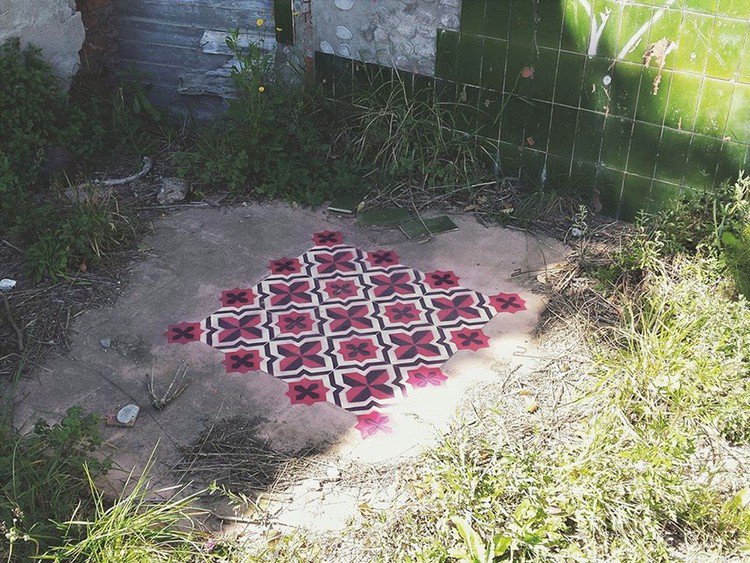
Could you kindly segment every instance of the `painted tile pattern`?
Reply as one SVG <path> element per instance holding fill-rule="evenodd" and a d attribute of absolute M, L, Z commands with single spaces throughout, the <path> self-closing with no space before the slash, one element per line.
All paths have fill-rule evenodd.
<path fill-rule="evenodd" d="M 220 308 L 204 320 L 170 325 L 166 334 L 169 342 L 179 344 L 202 342 L 224 352 L 223 363 L 228 373 L 263 371 L 287 383 L 290 403 L 303 406 L 325 401 L 358 415 L 356 427 L 365 438 L 375 433 L 392 431 L 385 410 L 420 388 L 443 385 L 447 378 L 440 367 L 457 351 L 485 349 L 490 342 L 481 328 L 498 313 L 514 313 L 525 310 L 525 301 L 517 294 L 486 295 L 461 287 L 459 277 L 449 270 L 424 273 L 400 264 L 398 255 L 392 250 L 363 251 L 344 244 L 341 233 L 328 231 L 314 234 L 314 247 L 300 257 L 282 257 L 269 263 L 270 276 L 254 286 L 223 291 Z"/>

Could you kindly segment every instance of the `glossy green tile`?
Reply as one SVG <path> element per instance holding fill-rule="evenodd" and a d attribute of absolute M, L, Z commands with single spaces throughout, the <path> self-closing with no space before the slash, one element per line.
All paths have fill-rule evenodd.
<path fill-rule="evenodd" d="M 681 197 L 682 191 L 679 185 L 658 180 L 655 180 L 652 185 L 647 208 L 648 212 L 655 213 L 672 208 L 680 201 Z"/>
<path fill-rule="evenodd" d="M 718 10 L 721 15 L 747 20 L 750 19 L 750 3 L 746 0 L 719 0 L 719 6 Z"/>
<path fill-rule="evenodd" d="M 585 111 L 580 111 L 578 118 L 578 125 L 574 156 L 576 160 L 585 161 L 594 163 L 598 161 L 604 130 L 604 126 L 605 118 L 603 114 Z"/>
<path fill-rule="evenodd" d="M 536 22 L 535 3 L 527 0 L 503 0 L 510 3 L 510 34 L 509 39 L 511 43 L 515 43 L 521 45 L 533 46 L 534 44 Z"/>
<path fill-rule="evenodd" d="M 684 3 L 685 8 L 689 10 L 707 13 L 715 13 L 718 8 L 719 0 L 685 0 Z"/>
<path fill-rule="evenodd" d="M 477 120 L 480 92 L 479 88 L 463 84 L 458 86 L 458 102 L 451 111 L 451 115 L 454 121 L 454 127 L 460 131 L 471 134 L 475 134 L 477 129 Z"/>
<path fill-rule="evenodd" d="M 485 14 L 485 22 L 484 35 L 488 37 L 508 40 L 509 34 L 510 8 L 510 3 L 504 0 L 500 1 L 495 1 L 489 0 L 483 3 L 486 3 Z"/>
<path fill-rule="evenodd" d="M 745 44 L 741 57 L 738 75 L 740 82 L 746 83 L 750 83 L 750 31 L 748 31 L 748 36 L 746 37 Z"/>
<path fill-rule="evenodd" d="M 701 133 L 712 136 L 723 137 L 730 110 L 734 85 L 729 82 L 706 78 L 703 84 L 702 93 L 695 125 L 695 131 Z"/>
<path fill-rule="evenodd" d="M 526 125 L 524 136 L 524 146 L 533 148 L 537 150 L 546 151 L 549 134 L 552 106 L 550 103 L 542 102 L 533 102 L 529 107 L 527 111 Z"/>
<path fill-rule="evenodd" d="M 591 201 L 593 194 L 593 190 L 596 185 L 597 168 L 596 164 L 589 162 L 573 161 L 569 180 L 571 187 L 581 200 L 587 202 Z"/>
<path fill-rule="evenodd" d="M 733 181 L 737 180 L 741 171 L 746 171 L 748 163 L 747 161 L 748 145 L 725 141 L 723 144 L 716 177 L 716 182 Z"/>
<path fill-rule="evenodd" d="M 437 50 L 436 57 L 435 76 L 452 80 L 458 79 L 458 62 L 460 34 L 449 30 L 438 30 L 436 48 Z"/>
<path fill-rule="evenodd" d="M 482 65 L 482 56 L 484 45 L 484 38 L 480 36 L 461 34 L 459 43 L 458 64 L 458 80 L 464 84 L 479 85 L 480 81 Z"/>
<path fill-rule="evenodd" d="M 665 125 L 677 129 L 692 131 L 694 127 L 696 113 L 702 85 L 702 77 L 695 75 L 678 72 L 674 72 L 672 78 L 672 83 L 669 92 L 669 97 L 665 119 Z"/>
<path fill-rule="evenodd" d="M 581 93 L 578 85 L 582 84 L 585 59 L 583 55 L 561 52 L 558 63 L 556 78 L 557 87 L 555 93 L 555 103 L 559 103 L 576 107 L 579 105 Z"/>
<path fill-rule="evenodd" d="M 660 142 L 661 132 L 661 127 L 654 125 L 639 122 L 635 122 L 632 135 L 632 139 L 627 166 L 627 172 L 637 174 L 651 178 L 654 174 Z"/>
<path fill-rule="evenodd" d="M 572 156 L 575 142 L 578 112 L 573 109 L 557 105 L 553 107 L 551 127 L 549 142 L 549 151 L 553 154 L 569 158 Z"/>
<path fill-rule="evenodd" d="M 743 143 L 750 143 L 750 85 L 742 84 L 737 84 L 732 99 L 731 109 L 729 115 L 726 132 L 727 136 L 735 141 Z"/>
<path fill-rule="evenodd" d="M 625 5 L 623 9 L 619 34 L 617 44 L 617 52 L 620 55 L 618 59 L 640 64 L 643 60 L 643 55 L 648 45 L 649 34 L 645 33 L 640 35 L 640 31 L 645 22 L 650 21 L 655 9 L 651 6 Z M 635 37 L 639 37 L 638 41 L 632 42 Z"/>
<path fill-rule="evenodd" d="M 534 70 L 534 77 L 530 81 L 530 90 L 529 95 L 533 98 L 551 102 L 553 97 L 556 80 L 558 52 L 550 49 L 540 48 L 535 59 L 533 64 Z"/>
<path fill-rule="evenodd" d="M 644 207 L 649 198 L 651 190 L 652 179 L 630 174 L 625 175 L 619 214 L 619 219 L 632 222 Z"/>
<path fill-rule="evenodd" d="M 611 77 L 609 67 L 611 62 L 606 59 L 596 57 L 586 61 L 585 65 L 583 82 L 581 90 L 581 98 L 580 103 L 582 108 L 600 112 L 606 112 L 609 105 L 609 86 L 606 84 L 611 83 Z"/>
<path fill-rule="evenodd" d="M 519 146 L 522 145 L 524 138 L 524 129 L 526 116 L 529 106 L 528 102 L 516 96 L 511 96 L 510 100 L 507 102 L 500 126 L 500 140 Z"/>
<path fill-rule="evenodd" d="M 483 137 L 495 140 L 498 139 L 500 123 L 502 116 L 502 105 L 503 95 L 501 92 L 492 90 L 483 90 L 480 94 L 478 107 L 477 120 L 477 134 Z"/>
<path fill-rule="evenodd" d="M 485 9 L 488 2 L 481 0 L 468 0 L 461 3 L 461 33 L 477 35 L 483 35 L 485 28 Z"/>
<path fill-rule="evenodd" d="M 526 148 L 525 147 L 522 153 L 521 178 L 525 185 L 536 188 L 542 186 L 543 182 L 543 172 L 545 165 L 546 156 L 544 152 Z"/>
<path fill-rule="evenodd" d="M 538 3 L 536 7 L 538 24 L 537 27 L 537 44 L 541 47 L 551 48 L 557 50 L 560 46 L 564 12 L 561 1 L 543 1 Z"/>
<path fill-rule="evenodd" d="M 582 3 L 578 0 L 559 0 L 565 2 L 565 6 L 563 32 L 561 43 L 561 48 L 565 50 L 580 53 L 587 53 L 589 43 L 591 26 L 590 19 Z"/>
<path fill-rule="evenodd" d="M 722 146 L 721 140 L 709 137 L 695 135 L 689 153 L 685 174 L 685 183 L 695 189 L 701 189 L 712 186 L 714 182 L 717 166 L 720 157 Z"/>
<path fill-rule="evenodd" d="M 739 65 L 749 22 L 717 17 L 715 24 L 708 54 L 706 70 L 707 75 L 713 77 L 727 79 L 735 77 L 739 74 Z"/>
<path fill-rule="evenodd" d="M 689 133 L 665 128 L 662 132 L 662 136 L 659 147 L 656 170 L 656 177 L 668 181 L 676 183 L 681 183 L 684 176 L 692 135 Z"/>
<path fill-rule="evenodd" d="M 661 124 L 664 120 L 667 109 L 667 105 L 673 75 L 671 71 L 667 70 L 659 70 L 655 68 L 644 69 L 640 89 L 636 111 L 636 119 L 655 124 Z"/>
<path fill-rule="evenodd" d="M 624 172 L 604 167 L 597 168 L 596 185 L 596 189 L 598 192 L 598 197 L 602 205 L 601 214 L 614 217 L 617 216 L 623 187 L 624 177 Z"/>
<path fill-rule="evenodd" d="M 503 142 L 497 144 L 500 157 L 499 168 L 502 176 L 514 177 L 518 177 L 521 161 L 521 156 L 522 152 L 519 145 Z"/>
<path fill-rule="evenodd" d="M 547 186 L 553 187 L 567 183 L 570 174 L 571 164 L 571 159 L 556 155 L 548 155 L 546 164 Z"/>
<path fill-rule="evenodd" d="M 528 46 L 511 43 L 509 43 L 507 60 L 505 86 L 506 91 L 515 93 L 516 95 L 525 96 L 530 94 L 534 80 L 533 76 L 524 77 L 524 69 L 533 69 L 536 58 L 535 50 Z"/>
<path fill-rule="evenodd" d="M 642 65 L 624 62 L 618 62 L 612 74 L 612 81 L 610 91 L 610 100 L 609 109 L 612 114 L 623 117 L 633 118 L 635 115 L 636 106 L 640 85 L 641 73 L 643 69 Z"/>
<path fill-rule="evenodd" d="M 606 166 L 620 170 L 625 170 L 633 123 L 632 121 L 615 117 L 608 117 L 605 122 L 604 135 L 602 144 L 601 161 Z"/>
<path fill-rule="evenodd" d="M 507 56 L 507 41 L 497 39 L 485 38 L 482 62 L 481 82 L 484 87 L 493 89 L 498 91 L 502 91 L 504 87 L 505 68 Z"/>
<path fill-rule="evenodd" d="M 678 70 L 703 73 L 706 65 L 715 17 L 706 15 L 686 12 L 683 15 L 678 49 L 673 54 L 674 68 Z"/>

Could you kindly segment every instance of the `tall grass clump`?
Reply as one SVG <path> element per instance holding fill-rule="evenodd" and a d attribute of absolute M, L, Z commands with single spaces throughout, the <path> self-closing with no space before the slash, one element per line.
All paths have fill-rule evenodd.
<path fill-rule="evenodd" d="M 113 501 L 108 501 L 96 487 L 91 475 L 87 474 L 89 486 L 94 505 L 91 513 L 75 512 L 66 520 L 58 524 L 58 531 L 61 537 L 68 538 L 63 544 L 54 547 L 41 558 L 58 562 L 119 563 L 176 562 L 197 562 L 214 560 L 215 556 L 206 542 L 207 536 L 195 528 L 195 518 L 203 513 L 193 507 L 200 493 L 184 495 L 184 489 L 152 491 L 150 487 L 149 474 L 152 465 L 149 461 L 140 477 L 133 479 L 132 473 L 123 487 L 123 493 Z M 157 498 L 161 494 L 173 495 L 168 499 L 162 500 Z"/>
<path fill-rule="evenodd" d="M 354 80 L 344 136 L 349 147 L 350 155 L 355 161 L 376 171 L 371 177 L 381 188 L 406 190 L 426 188 L 440 195 L 458 189 L 464 189 L 488 179 L 493 151 L 491 143 L 469 133 L 462 117 L 470 110 L 477 111 L 461 101 L 442 101 L 434 86 L 415 86 L 398 71 L 386 72 L 381 70 Z"/>

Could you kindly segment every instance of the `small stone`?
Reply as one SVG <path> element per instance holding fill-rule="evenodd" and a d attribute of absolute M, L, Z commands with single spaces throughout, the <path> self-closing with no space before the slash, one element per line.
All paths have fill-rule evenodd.
<path fill-rule="evenodd" d="M 350 45 L 346 44 L 347 43 L 342 43 L 341 45 L 340 43 L 338 50 L 338 54 L 343 57 L 350 58 L 352 57 L 352 53 Z"/>
<path fill-rule="evenodd" d="M 0 280 L 0 292 L 6 293 L 12 290 L 16 286 L 17 282 L 16 280 L 8 278 L 3 278 L 5 279 Z"/>
<path fill-rule="evenodd" d="M 354 4 L 354 0 L 334 0 L 334 5 L 338 8 L 342 10 L 347 11 L 351 10 Z"/>
<path fill-rule="evenodd" d="M 342 40 L 348 40 L 352 39 L 353 35 L 351 31 L 345 26 L 340 25 L 335 28 L 335 32 L 337 37 Z"/>
<path fill-rule="evenodd" d="M 117 422 L 124 425 L 133 425 L 138 415 L 140 410 L 139 406 L 132 404 L 128 404 L 119 410 L 116 416 Z"/>
<path fill-rule="evenodd" d="M 320 48 L 321 52 L 328 54 L 334 54 L 335 50 L 331 44 L 331 43 L 325 40 L 323 40 L 320 44 Z"/>
<path fill-rule="evenodd" d="M 157 195 L 157 200 L 159 204 L 166 205 L 174 204 L 184 200 L 189 190 L 189 185 L 185 180 L 178 178 L 163 178 L 161 186 Z"/>
<path fill-rule="evenodd" d="M 455 14 L 451 13 L 446 13 L 441 16 L 440 21 L 442 27 L 448 29 L 453 30 L 457 30 L 460 25 L 460 21 L 459 17 Z"/>
<path fill-rule="evenodd" d="M 103 349 L 108 349 L 111 347 L 112 343 L 113 342 L 109 339 L 105 339 L 107 338 L 103 339 L 99 339 L 101 340 L 99 342 Z"/>

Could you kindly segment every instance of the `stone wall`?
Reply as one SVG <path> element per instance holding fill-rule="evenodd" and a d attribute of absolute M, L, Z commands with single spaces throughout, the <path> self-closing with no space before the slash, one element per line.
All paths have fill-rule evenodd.
<path fill-rule="evenodd" d="M 76 12 L 74 0 L 0 0 L 0 43 L 11 37 L 20 37 L 24 45 L 31 43 L 41 48 L 45 58 L 51 65 L 55 74 L 67 82 L 73 77 L 80 65 L 79 53 L 85 37 L 84 27 L 80 13 Z"/>
<path fill-rule="evenodd" d="M 316 0 L 313 4 L 313 23 L 319 51 L 365 62 L 371 62 L 429 76 L 434 74 L 437 29 L 457 30 L 460 26 L 460 0 L 384 0 L 376 2 L 359 0 Z"/>

